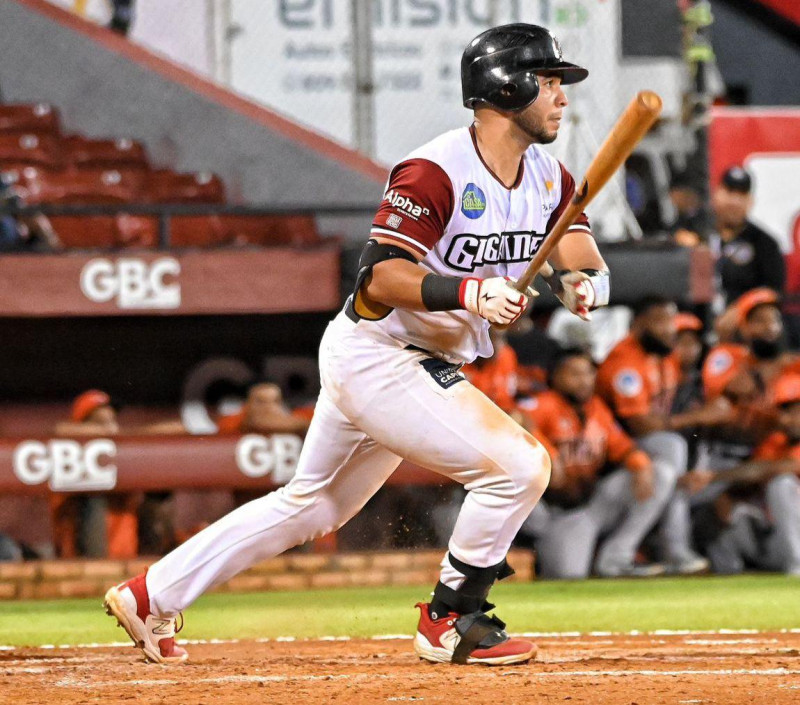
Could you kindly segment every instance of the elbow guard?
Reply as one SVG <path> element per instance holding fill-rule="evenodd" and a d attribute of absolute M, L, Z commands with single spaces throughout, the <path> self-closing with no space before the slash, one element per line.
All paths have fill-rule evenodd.
<path fill-rule="evenodd" d="M 375 265 L 382 261 L 397 258 L 405 259 L 416 264 L 417 260 L 412 254 L 403 248 L 395 245 L 380 243 L 373 239 L 369 239 L 363 248 L 359 261 L 357 274 L 353 292 L 347 303 L 346 308 L 347 315 L 354 320 L 369 320 L 376 321 L 385 318 L 393 309 L 388 306 L 369 299 L 361 289 Z"/>

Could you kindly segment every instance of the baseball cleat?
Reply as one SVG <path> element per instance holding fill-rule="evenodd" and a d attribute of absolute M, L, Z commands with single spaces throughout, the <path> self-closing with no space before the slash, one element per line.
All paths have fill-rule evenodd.
<path fill-rule="evenodd" d="M 145 581 L 145 573 L 108 590 L 105 596 L 104 606 L 108 614 L 115 617 L 119 626 L 123 628 L 134 642 L 135 647 L 140 649 L 148 661 L 161 664 L 180 663 L 186 661 L 188 657 L 187 651 L 175 643 L 175 634 L 181 629 L 176 627 L 176 619 L 159 617 L 151 613 L 149 598 Z"/>
<path fill-rule="evenodd" d="M 420 659 L 438 663 L 504 665 L 524 663 L 535 657 L 537 647 L 533 643 L 520 639 L 511 639 L 504 630 L 505 624 L 495 616 L 490 617 L 481 611 L 463 615 L 452 612 L 435 620 L 431 617 L 428 603 L 417 603 L 420 613 L 418 630 L 414 640 L 414 650 Z"/>
<path fill-rule="evenodd" d="M 699 555 L 693 553 L 687 555 L 681 559 L 673 562 L 668 567 L 668 572 L 672 574 L 683 575 L 693 575 L 708 572 L 711 563 L 705 558 Z"/>
<path fill-rule="evenodd" d="M 624 577 L 643 578 L 658 577 L 663 575 L 668 571 L 664 565 L 657 563 L 643 563 L 631 562 L 633 563 L 613 564 L 604 564 L 596 566 L 596 572 L 599 577 L 611 578 L 616 577 Z"/>

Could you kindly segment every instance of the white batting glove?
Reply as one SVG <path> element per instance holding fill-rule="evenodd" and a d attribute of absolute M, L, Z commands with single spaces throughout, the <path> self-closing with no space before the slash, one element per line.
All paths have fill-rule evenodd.
<path fill-rule="evenodd" d="M 550 276 L 545 278 L 548 284 L 555 294 L 569 311 L 586 321 L 591 321 L 591 311 L 595 309 L 608 304 L 610 293 L 610 281 L 607 272 L 596 272 L 590 271 L 567 271 L 555 272 Z"/>
<path fill-rule="evenodd" d="M 459 293 L 460 302 L 463 308 L 482 317 L 491 323 L 501 325 L 509 325 L 517 320 L 525 310 L 529 301 L 529 296 L 518 291 L 511 286 L 514 281 L 507 277 L 495 277 L 485 279 L 467 278 L 462 281 Z"/>

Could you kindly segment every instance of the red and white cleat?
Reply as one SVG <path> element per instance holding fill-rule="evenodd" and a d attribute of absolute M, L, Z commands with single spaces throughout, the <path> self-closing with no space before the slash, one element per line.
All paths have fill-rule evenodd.
<path fill-rule="evenodd" d="M 452 612 L 438 619 L 431 619 L 428 603 L 416 603 L 421 612 L 417 633 L 414 640 L 414 652 L 422 659 L 433 662 L 446 663 L 501 665 L 524 663 L 535 657 L 537 649 L 536 645 L 526 640 L 511 638 L 504 632 L 505 624 L 495 616 L 490 617 L 482 612 L 461 615 Z"/>
<path fill-rule="evenodd" d="M 105 596 L 104 606 L 108 615 L 116 617 L 119 626 L 123 627 L 148 661 L 165 664 L 185 662 L 188 657 L 187 651 L 175 643 L 175 634 L 181 629 L 176 627 L 176 618 L 160 618 L 150 612 L 150 604 L 145 581 L 145 573 L 108 590 Z"/>

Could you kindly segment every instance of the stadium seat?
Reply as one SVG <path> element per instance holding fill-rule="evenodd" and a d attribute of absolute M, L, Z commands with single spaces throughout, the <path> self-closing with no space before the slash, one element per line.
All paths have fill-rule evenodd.
<path fill-rule="evenodd" d="M 170 170 L 163 169 L 148 172 L 145 199 L 153 203 L 225 203 L 225 191 L 224 184 L 218 176 L 210 172 L 190 173 L 178 173 Z"/>
<path fill-rule="evenodd" d="M 58 170 L 64 168 L 64 160 L 57 138 L 52 135 L 28 133 L 0 133 L 0 170 L 19 169 L 29 166 L 52 170 Z"/>
<path fill-rule="evenodd" d="M 58 111 L 47 103 L 39 103 L 30 105 L 6 105 L 0 104 L 0 132 L 16 132 L 60 135 L 60 121 Z"/>
<path fill-rule="evenodd" d="M 305 215 L 287 216 L 224 216 L 220 216 L 223 226 L 228 234 L 228 240 L 237 245 L 287 245 L 300 246 L 318 243 L 321 239 L 316 227 L 314 217 Z"/>
<path fill-rule="evenodd" d="M 170 247 L 196 247 L 200 248 L 217 247 L 231 243 L 231 236 L 222 225 L 220 216 L 177 216 L 170 219 Z"/>
<path fill-rule="evenodd" d="M 115 216 L 51 216 L 50 221 L 64 246 L 71 249 L 92 248 L 121 248 L 134 247 L 151 248 L 156 246 L 158 241 L 158 224 L 156 219 L 144 216 L 134 216 L 126 214 L 119 214 Z"/>
<path fill-rule="evenodd" d="M 139 142 L 126 138 L 113 140 L 109 139 L 91 139 L 78 135 L 72 135 L 61 140 L 68 163 L 77 168 L 93 167 L 114 168 L 136 168 L 145 169 L 149 168 L 148 158 L 144 146 Z"/>
<path fill-rule="evenodd" d="M 17 182 L 24 190 L 26 200 L 30 203 L 112 204 L 134 202 L 140 198 L 143 176 L 139 170 L 104 170 L 100 169 L 80 170 L 69 170 L 62 172 L 48 172 L 29 167 L 17 172 Z"/>

